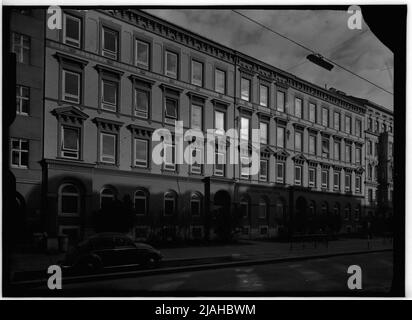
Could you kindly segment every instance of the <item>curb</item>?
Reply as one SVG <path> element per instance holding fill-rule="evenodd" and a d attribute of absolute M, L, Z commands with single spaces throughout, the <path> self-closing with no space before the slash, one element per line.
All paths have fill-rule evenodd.
<path fill-rule="evenodd" d="M 147 270 L 139 270 L 124 272 L 119 272 L 100 274 L 67 277 L 62 279 L 63 283 L 74 283 L 94 281 L 99 281 L 124 278 L 144 276 L 159 275 L 183 272 L 198 271 L 210 269 L 225 268 L 240 266 L 260 265 L 264 264 L 288 262 L 324 258 L 363 254 L 368 254 L 394 251 L 390 248 L 384 249 L 345 252 L 318 254 L 299 256 L 293 256 L 276 258 L 256 259 L 218 263 L 214 263 L 176 267 L 170 267 Z M 23 281 L 12 282 L 10 286 L 18 287 L 22 286 L 23 287 L 27 286 L 32 287 L 44 285 L 46 281 L 45 277 L 44 279 Z"/>

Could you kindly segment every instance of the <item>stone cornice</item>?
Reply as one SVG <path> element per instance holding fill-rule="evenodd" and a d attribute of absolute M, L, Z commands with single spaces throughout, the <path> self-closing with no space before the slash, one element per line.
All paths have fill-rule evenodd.
<path fill-rule="evenodd" d="M 103 10 L 103 12 L 112 16 L 120 20 L 126 21 L 140 28 L 159 35 L 175 42 L 185 45 L 194 49 L 217 57 L 228 62 L 233 63 L 235 58 L 234 51 L 219 44 L 188 31 L 171 23 L 158 18 L 140 10 L 132 9 L 121 9 L 117 10 Z"/>

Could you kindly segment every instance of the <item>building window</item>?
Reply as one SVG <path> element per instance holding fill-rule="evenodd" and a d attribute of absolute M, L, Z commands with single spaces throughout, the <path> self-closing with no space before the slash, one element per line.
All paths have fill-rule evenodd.
<path fill-rule="evenodd" d="M 355 179 L 355 190 L 357 193 L 361 193 L 361 176 L 357 175 Z"/>
<path fill-rule="evenodd" d="M 23 115 L 27 115 L 29 114 L 30 96 L 30 90 L 28 87 L 17 85 L 16 88 L 16 114 Z"/>
<path fill-rule="evenodd" d="M 375 156 L 377 157 L 379 153 L 379 145 L 376 141 L 375 146 Z"/>
<path fill-rule="evenodd" d="M 61 156 L 65 158 L 74 159 L 80 159 L 80 128 L 76 127 L 66 126 L 64 124 L 61 128 Z"/>
<path fill-rule="evenodd" d="M 351 134 L 351 121 L 352 121 L 350 116 L 345 116 L 345 133 L 350 134 Z"/>
<path fill-rule="evenodd" d="M 243 156 L 240 157 L 241 174 L 241 178 L 245 179 L 249 179 L 250 175 L 250 162 L 249 157 Z"/>
<path fill-rule="evenodd" d="M 327 108 L 323 107 L 322 110 L 322 125 L 326 127 L 330 126 L 329 125 L 329 110 Z"/>
<path fill-rule="evenodd" d="M 134 165 L 137 167 L 147 168 L 148 166 L 148 158 L 149 152 L 148 147 L 149 145 L 148 140 L 134 138 Z"/>
<path fill-rule="evenodd" d="M 13 33 L 12 36 L 12 52 L 16 54 L 16 62 L 18 62 L 28 64 L 30 63 L 30 37 L 17 33 Z"/>
<path fill-rule="evenodd" d="M 378 177 L 379 173 L 377 165 L 376 167 L 375 165 L 374 174 L 375 172 L 374 176 L 374 180 L 377 181 L 378 181 Z"/>
<path fill-rule="evenodd" d="M 175 153 L 176 151 L 174 142 L 172 137 L 172 141 L 168 141 L 164 140 L 163 142 L 164 162 L 164 170 L 171 171 L 175 171 L 176 169 L 175 159 L 176 155 Z"/>
<path fill-rule="evenodd" d="M 361 165 L 361 148 L 356 148 L 355 153 L 355 163 L 359 165 L 360 163 Z"/>
<path fill-rule="evenodd" d="M 240 202 L 240 209 L 241 217 L 246 218 L 248 218 L 249 214 L 249 200 L 247 198 L 243 197 Z"/>
<path fill-rule="evenodd" d="M 346 173 L 345 176 L 345 191 L 349 192 L 351 189 L 351 175 L 350 173 Z"/>
<path fill-rule="evenodd" d="M 82 25 L 82 20 L 79 18 L 71 15 L 65 14 L 64 13 L 63 37 L 63 41 L 65 44 L 79 48 L 81 47 Z"/>
<path fill-rule="evenodd" d="M 178 118 L 178 100 L 174 98 L 168 97 L 166 97 L 165 100 L 165 122 L 169 123 L 170 124 L 175 124 L 175 122 Z"/>
<path fill-rule="evenodd" d="M 367 140 L 367 151 L 368 155 L 373 155 L 373 145 L 371 140 Z"/>
<path fill-rule="evenodd" d="M 100 207 L 102 208 L 106 208 L 110 206 L 112 202 L 116 199 L 116 192 L 112 188 L 108 188 L 106 187 L 105 189 L 104 187 L 100 193 Z"/>
<path fill-rule="evenodd" d="M 196 142 L 190 145 L 191 155 L 190 172 L 194 174 L 200 174 L 202 173 L 203 153 L 203 147 L 196 139 Z"/>
<path fill-rule="evenodd" d="M 172 192 L 166 192 L 164 196 L 164 215 L 169 216 L 174 215 L 176 210 L 176 197 L 174 193 Z"/>
<path fill-rule="evenodd" d="M 357 137 L 361 137 L 362 125 L 361 120 L 357 119 L 355 121 L 355 134 Z"/>
<path fill-rule="evenodd" d="M 334 112 L 334 129 L 336 130 L 340 130 L 340 113 L 336 112 Z"/>
<path fill-rule="evenodd" d="M 268 215 L 268 201 L 266 200 L 267 199 L 261 198 L 259 202 L 259 218 L 262 219 L 266 219 Z"/>
<path fill-rule="evenodd" d="M 373 123 L 372 118 L 368 118 L 368 130 L 371 131 L 373 130 Z"/>
<path fill-rule="evenodd" d="M 195 104 L 192 104 L 191 109 L 191 128 L 193 129 L 197 129 L 201 131 L 203 130 L 203 126 L 202 125 L 203 121 L 202 117 L 203 113 L 203 107 L 199 105 Z"/>
<path fill-rule="evenodd" d="M 359 221 L 360 217 L 360 210 L 359 206 L 355 208 L 354 211 L 354 219 L 355 221 Z"/>
<path fill-rule="evenodd" d="M 139 40 L 135 38 L 135 65 L 142 68 L 147 69 L 149 69 L 150 63 L 150 44 L 144 41 Z"/>
<path fill-rule="evenodd" d="M 386 132 L 386 124 L 384 123 L 382 123 L 382 132 Z"/>
<path fill-rule="evenodd" d="M 80 193 L 78 189 L 75 185 L 71 184 L 62 184 L 59 189 L 58 209 L 59 215 L 72 215 L 76 216 L 80 214 Z"/>
<path fill-rule="evenodd" d="M 344 210 L 344 220 L 350 220 L 351 216 L 351 209 L 350 205 L 347 205 Z"/>
<path fill-rule="evenodd" d="M 370 203 L 374 202 L 373 201 L 373 190 L 372 189 L 368 189 L 368 198 Z"/>
<path fill-rule="evenodd" d="M 309 121 L 314 122 L 312 123 L 316 123 L 316 105 L 313 103 L 309 103 Z"/>
<path fill-rule="evenodd" d="M 314 135 L 309 135 L 309 154 L 314 155 L 316 155 L 316 136 Z"/>
<path fill-rule="evenodd" d="M 119 34 L 117 31 L 110 29 L 106 27 L 102 27 L 102 43 L 101 50 L 102 50 L 101 54 L 106 57 L 112 59 L 117 60 L 118 58 L 119 45 L 118 44 L 119 38 Z"/>
<path fill-rule="evenodd" d="M 223 135 L 225 132 L 225 114 L 224 112 L 215 110 L 215 129 L 217 134 L 219 134 Z"/>
<path fill-rule="evenodd" d="M 260 143 L 263 144 L 268 144 L 268 124 L 265 122 L 260 122 Z"/>
<path fill-rule="evenodd" d="M 224 94 L 226 93 L 226 72 L 219 69 L 215 69 L 215 91 L 219 93 Z"/>
<path fill-rule="evenodd" d="M 29 141 L 25 139 L 11 138 L 11 163 L 12 167 L 23 168 L 28 168 L 29 152 Z"/>
<path fill-rule="evenodd" d="M 195 60 L 192 60 L 191 71 L 191 83 L 197 86 L 203 87 L 203 63 L 200 62 Z"/>
<path fill-rule="evenodd" d="M 340 161 L 341 145 L 342 144 L 338 141 L 335 141 L 334 144 L 334 158 L 336 161 Z"/>
<path fill-rule="evenodd" d="M 334 172 L 334 190 L 340 190 L 340 172 Z"/>
<path fill-rule="evenodd" d="M 250 97 L 251 81 L 248 79 L 242 77 L 241 80 L 241 99 L 248 101 L 250 101 Z"/>
<path fill-rule="evenodd" d="M 302 111 L 303 107 L 303 103 L 302 99 L 298 98 L 295 98 L 295 116 L 299 118 L 303 118 L 303 113 Z"/>
<path fill-rule="evenodd" d="M 348 144 L 346 145 L 345 146 L 345 156 L 346 162 L 351 163 L 352 161 L 352 146 Z"/>
<path fill-rule="evenodd" d="M 144 90 L 137 88 L 135 88 L 134 93 L 135 93 L 134 100 L 134 115 L 141 118 L 147 119 L 149 114 L 150 91 Z"/>
<path fill-rule="evenodd" d="M 224 176 L 225 172 L 225 153 L 223 149 L 224 148 L 219 146 L 221 145 L 218 145 L 218 147 L 215 153 L 215 157 L 214 174 L 216 176 Z M 219 148 L 222 148 L 222 149 L 219 150 Z"/>
<path fill-rule="evenodd" d="M 268 86 L 260 84 L 260 105 L 267 107 L 269 103 L 269 90 Z"/>
<path fill-rule="evenodd" d="M 309 188 L 310 187 L 315 187 L 316 185 L 316 169 L 314 168 L 309 168 L 308 173 Z"/>
<path fill-rule="evenodd" d="M 302 152 L 302 132 L 298 131 L 296 131 L 295 134 L 295 151 L 298 152 Z"/>
<path fill-rule="evenodd" d="M 78 104 L 80 103 L 81 87 L 81 74 L 79 73 L 63 69 L 62 72 L 62 99 L 65 101 L 74 103 Z"/>
<path fill-rule="evenodd" d="M 379 122 L 377 119 L 375 122 L 375 132 L 378 133 L 379 133 Z"/>
<path fill-rule="evenodd" d="M 194 216 L 200 216 L 201 212 L 201 198 L 199 194 L 193 194 L 190 201 L 191 215 Z"/>
<path fill-rule="evenodd" d="M 278 126 L 277 129 L 277 146 L 283 148 L 285 147 L 285 128 L 283 127 Z"/>
<path fill-rule="evenodd" d="M 295 185 L 301 185 L 302 183 L 302 167 L 300 166 L 295 166 Z"/>
<path fill-rule="evenodd" d="M 326 169 L 325 169 L 321 171 L 321 184 L 322 188 L 326 188 L 327 190 L 329 183 L 329 171 Z"/>
<path fill-rule="evenodd" d="M 368 169 L 367 174 L 368 172 L 367 178 L 370 180 L 372 180 L 373 176 L 373 168 L 371 164 L 368 164 Z"/>
<path fill-rule="evenodd" d="M 101 82 L 102 97 L 101 108 L 108 111 L 116 112 L 117 111 L 118 101 L 118 82 L 103 78 Z"/>
<path fill-rule="evenodd" d="M 175 79 L 177 79 L 178 75 L 178 54 L 168 51 L 166 51 L 165 54 L 165 73 L 166 75 Z"/>
<path fill-rule="evenodd" d="M 328 213 L 328 204 L 325 202 L 321 204 L 321 214 L 322 216 L 326 216 Z"/>
<path fill-rule="evenodd" d="M 147 214 L 148 204 L 148 197 L 147 193 L 141 190 L 139 190 L 135 192 L 134 197 L 134 206 L 136 215 L 145 215 Z"/>
<path fill-rule="evenodd" d="M 249 118 L 241 117 L 240 134 L 240 139 L 244 141 L 249 141 L 249 122 L 250 122 Z"/>
<path fill-rule="evenodd" d="M 115 164 L 116 164 L 117 156 L 117 135 L 115 134 L 103 133 L 103 131 L 100 135 L 100 161 L 104 163 Z"/>
<path fill-rule="evenodd" d="M 276 165 L 276 182 L 279 183 L 284 184 L 285 182 L 285 164 L 282 162 L 278 162 Z"/>
<path fill-rule="evenodd" d="M 329 139 L 327 138 L 322 138 L 322 157 L 327 158 L 329 158 Z"/>
<path fill-rule="evenodd" d="M 277 91 L 277 111 L 284 112 L 285 112 L 285 93 L 282 91 Z"/>
<path fill-rule="evenodd" d="M 268 160 L 260 160 L 259 180 L 262 181 L 266 182 L 268 179 Z"/>

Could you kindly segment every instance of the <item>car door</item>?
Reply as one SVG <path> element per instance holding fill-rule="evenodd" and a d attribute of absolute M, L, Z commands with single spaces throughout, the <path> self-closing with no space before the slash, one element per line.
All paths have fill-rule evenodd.
<path fill-rule="evenodd" d="M 136 256 L 136 250 L 137 250 L 132 240 L 127 237 L 122 237 L 118 236 L 120 237 L 115 237 L 115 247 L 117 262 L 118 265 L 124 265 L 135 264 L 137 263 L 135 258 Z"/>
<path fill-rule="evenodd" d="M 113 265 L 114 262 L 115 264 L 114 250 L 114 246 L 113 237 L 101 237 L 103 238 L 99 238 L 93 239 L 92 243 L 93 251 L 92 253 L 96 255 L 101 259 L 102 265 L 103 267 L 107 267 Z"/>

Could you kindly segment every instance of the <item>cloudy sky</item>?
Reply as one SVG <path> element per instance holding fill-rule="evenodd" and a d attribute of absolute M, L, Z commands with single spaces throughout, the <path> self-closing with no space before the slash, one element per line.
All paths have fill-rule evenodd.
<path fill-rule="evenodd" d="M 393 96 L 335 66 L 331 72 L 309 62 L 306 57 L 309 52 L 298 46 L 276 35 L 230 10 L 146 10 L 150 13 L 227 46 L 257 58 L 263 61 L 323 87 L 333 87 L 352 95 L 368 99 L 392 110 L 393 106 Z M 257 21 L 298 42 L 379 85 L 389 91 L 393 93 L 393 53 L 376 38 L 364 21 L 361 30 L 351 30 L 346 26 L 349 15 L 346 11 L 310 10 L 240 10 L 240 12 Z"/>

